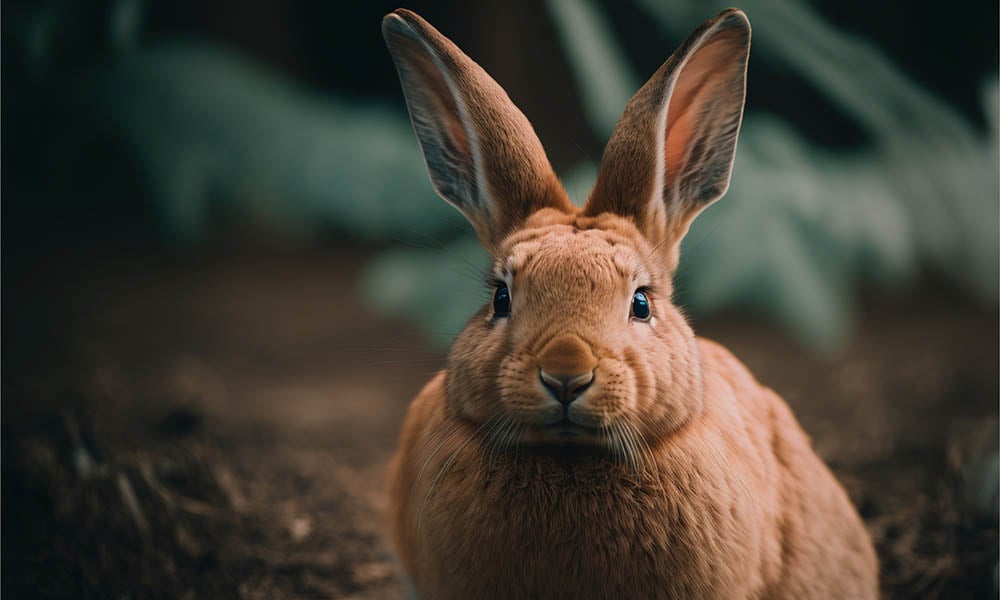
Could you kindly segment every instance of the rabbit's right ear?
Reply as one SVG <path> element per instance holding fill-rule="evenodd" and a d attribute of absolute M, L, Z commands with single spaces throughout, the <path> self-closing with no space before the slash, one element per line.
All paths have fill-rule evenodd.
<path fill-rule="evenodd" d="M 676 263 L 679 244 L 694 217 L 727 191 L 744 107 L 750 38 L 750 26 L 745 14 L 736 9 L 728 9 L 698 28 L 635 95 L 627 106 L 606 147 L 598 177 L 584 213 L 591 215 L 609 212 L 632 219 L 647 238 L 666 253 L 671 264 Z"/>
<path fill-rule="evenodd" d="M 526 117 L 516 108 L 502 88 L 478 65 L 418 15 L 405 9 L 399 9 L 383 18 L 382 31 L 398 72 L 413 125 L 436 191 L 470 220 L 484 246 L 492 253 L 503 238 L 534 212 L 546 206 L 571 211 L 569 199 L 554 173 L 542 147 Z"/>

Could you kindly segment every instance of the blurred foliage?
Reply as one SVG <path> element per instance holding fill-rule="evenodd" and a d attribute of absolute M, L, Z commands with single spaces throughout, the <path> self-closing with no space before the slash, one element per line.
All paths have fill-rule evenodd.
<path fill-rule="evenodd" d="M 234 215 L 302 235 L 327 229 L 346 231 L 363 239 L 410 239 L 457 230 L 462 220 L 433 194 L 407 118 L 397 109 L 334 97 L 323 97 L 300 90 L 223 47 L 176 41 L 136 50 L 87 76 L 78 91 L 94 114 L 118 131 L 140 162 L 155 204 L 170 235 L 182 242 L 192 241 L 202 234 L 210 216 L 218 213 Z"/>
<path fill-rule="evenodd" d="M 983 83 L 983 98 L 989 123 L 989 136 L 980 135 L 954 111 L 907 78 L 878 49 L 823 22 L 808 6 L 788 0 L 749 0 L 743 4 L 755 26 L 753 60 L 778 61 L 822 92 L 870 133 L 871 147 L 860 151 L 834 153 L 810 142 L 779 118 L 747 111 L 729 194 L 697 219 L 684 243 L 678 285 L 680 302 L 698 315 L 726 309 L 749 309 L 772 319 L 815 350 L 832 351 L 850 335 L 854 297 L 865 283 L 888 291 L 900 288 L 929 267 L 941 272 L 986 305 L 998 301 L 998 142 L 997 81 Z M 549 0 L 548 5 L 583 94 L 583 103 L 595 131 L 606 139 L 627 101 L 642 81 L 632 73 L 605 20 L 590 1 Z M 464 240 L 437 254 L 391 253 L 374 266 L 367 287 L 373 298 L 386 280 L 407 291 L 384 302 L 387 309 L 448 330 L 457 328 L 473 306 L 444 314 L 439 291 L 424 285 L 424 275 L 470 252 Z M 731 4 L 726 1 L 701 2 L 642 0 L 638 2 L 667 37 L 679 41 L 704 18 Z M 570 190 L 586 190 L 597 172 L 583 164 L 570 178 Z"/>
<path fill-rule="evenodd" d="M 699 217 L 684 244 L 678 281 L 679 301 L 697 315 L 729 309 L 749 310 L 775 321 L 815 350 L 834 350 L 850 333 L 853 305 L 861 287 L 898 291 L 928 270 L 940 273 L 988 306 L 998 297 L 998 87 L 995 79 L 982 84 L 989 134 L 983 135 L 952 108 L 910 79 L 876 47 L 825 22 L 809 4 L 795 0 L 743 0 L 754 27 L 750 100 L 729 195 Z M 50 0 L 27 4 L 8 21 L 8 42 L 33 79 L 59 81 L 41 91 L 86 116 L 67 152 L 87 152 L 87 137 L 113 136 L 137 171 L 160 228 L 177 244 L 189 245 L 204 237 L 217 221 L 250 222 L 292 239 L 333 234 L 374 241 L 406 241 L 408 245 L 388 250 L 367 267 L 361 290 L 377 308 L 420 324 L 444 345 L 489 294 L 471 278 L 488 261 L 459 215 L 434 195 L 402 105 L 308 91 L 226 47 L 178 37 L 143 41 L 142 26 L 147 3 L 140 0 L 104 0 L 96 13 L 82 0 Z M 581 94 L 581 104 L 596 138 L 606 140 L 632 92 L 642 83 L 607 17 L 591 0 L 548 0 L 546 5 Z M 784 70 L 803 81 L 868 134 L 865 147 L 834 151 L 815 142 L 785 119 L 753 108 L 753 67 L 763 63 Z M 728 0 L 634 0 L 643 28 L 657 29 L 663 48 L 674 48 L 698 23 L 730 4 Z M 584 201 L 597 166 L 583 162 L 564 171 L 564 182 L 576 202 Z M 91 29 L 101 30 L 103 52 L 82 61 L 83 16 Z M 71 77 L 54 76 L 66 59 L 86 64 Z"/>

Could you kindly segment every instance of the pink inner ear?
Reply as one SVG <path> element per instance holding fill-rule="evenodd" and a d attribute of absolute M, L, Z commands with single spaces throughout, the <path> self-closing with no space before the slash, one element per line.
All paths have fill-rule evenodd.
<path fill-rule="evenodd" d="M 459 119 L 459 109 L 446 81 L 437 66 L 427 54 L 412 41 L 406 39 L 407 51 L 401 54 L 415 76 L 414 89 L 423 94 L 429 106 L 433 106 L 430 117 L 439 123 L 440 129 L 448 135 L 450 139 L 446 141 L 451 148 L 460 154 L 456 158 L 466 162 L 472 155 L 466 131 Z"/>
<path fill-rule="evenodd" d="M 664 147 L 667 181 L 673 180 L 684 167 L 685 157 L 699 130 L 711 125 L 711 120 L 722 116 L 710 113 L 707 101 L 716 96 L 715 90 L 738 75 L 735 69 L 742 68 L 742 64 L 732 60 L 733 53 L 739 49 L 739 39 L 734 35 L 725 31 L 716 35 L 714 39 L 702 46 L 685 64 L 676 81 L 668 108 Z"/>

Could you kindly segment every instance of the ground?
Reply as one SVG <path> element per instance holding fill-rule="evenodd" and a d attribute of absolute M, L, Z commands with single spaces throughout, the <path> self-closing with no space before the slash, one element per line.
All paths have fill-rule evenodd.
<path fill-rule="evenodd" d="M 6 597 L 223 598 L 402 598 L 402 590 L 385 536 L 386 468 L 408 400 L 443 362 L 414 328 L 376 316 L 355 294 L 362 250 L 334 248 L 310 253 L 179 255 L 98 254 L 42 261 L 5 273 L 2 484 L 3 514 L 2 590 Z M 730 347 L 760 379 L 786 399 L 859 508 L 879 548 L 884 596 L 891 598 L 996 598 L 992 581 L 998 543 L 995 499 L 986 498 L 986 510 L 976 508 L 986 456 L 997 448 L 998 328 L 996 308 L 975 308 L 949 293 L 866 303 L 851 345 L 832 357 L 816 358 L 768 324 L 727 317 L 696 321 L 695 330 Z"/>

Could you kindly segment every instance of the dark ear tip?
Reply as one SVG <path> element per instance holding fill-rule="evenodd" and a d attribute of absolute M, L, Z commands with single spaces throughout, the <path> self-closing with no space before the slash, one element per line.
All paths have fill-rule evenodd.
<path fill-rule="evenodd" d="M 399 8 L 387 14 L 382 18 L 382 29 L 384 36 L 394 33 L 406 33 L 414 31 L 414 25 L 419 23 L 422 19 L 415 13 L 407 9 Z"/>
<path fill-rule="evenodd" d="M 400 37 L 419 42 L 425 45 L 429 44 L 434 47 L 439 48 L 443 45 L 447 46 L 447 39 L 418 14 L 408 9 L 398 8 L 384 17 L 382 21 L 382 28 L 383 36 L 391 46 Z"/>
<path fill-rule="evenodd" d="M 401 19 L 405 21 L 412 20 L 415 18 L 420 18 L 417 14 L 410 10 L 405 8 L 398 8 L 393 11 L 385 16 L 386 19 L 394 16 Z"/>
<path fill-rule="evenodd" d="M 386 39 L 389 39 L 391 35 L 398 34 L 406 27 L 405 22 L 394 12 L 385 15 L 382 20 L 381 27 L 383 35 Z"/>
<path fill-rule="evenodd" d="M 715 19 L 715 28 L 719 30 L 726 29 L 736 29 L 745 31 L 748 35 L 751 29 L 749 20 L 747 16 L 741 9 L 735 8 L 728 8 L 720 13 Z"/>

